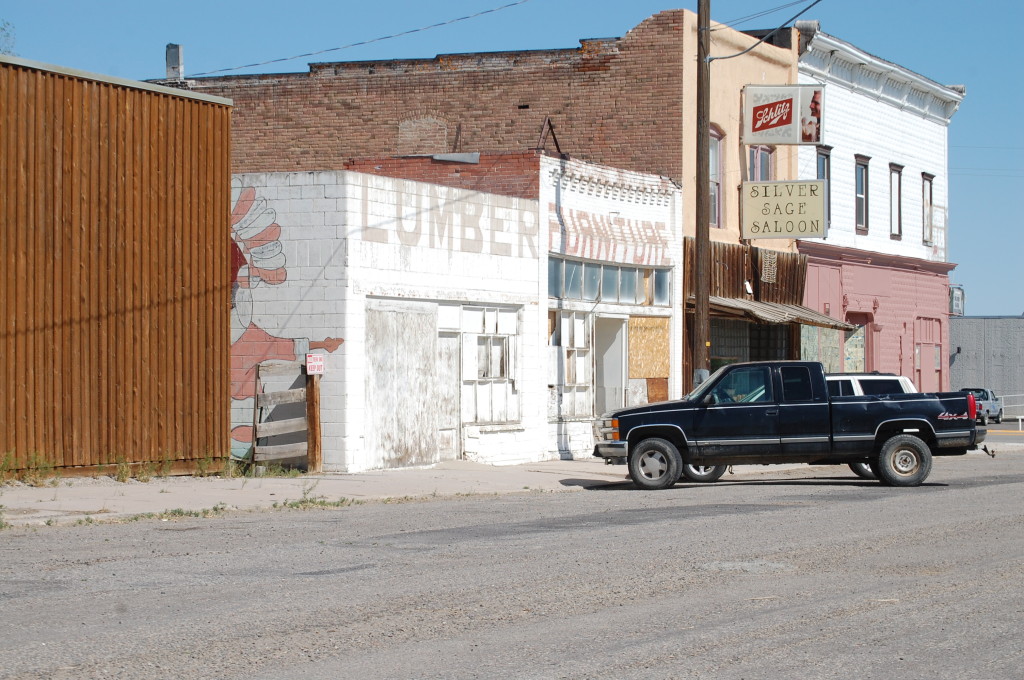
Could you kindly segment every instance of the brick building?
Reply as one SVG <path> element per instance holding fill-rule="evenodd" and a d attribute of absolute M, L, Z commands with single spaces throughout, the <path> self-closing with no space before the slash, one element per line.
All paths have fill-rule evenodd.
<path fill-rule="evenodd" d="M 680 187 L 683 206 L 695 205 L 696 14 L 682 9 L 654 14 L 620 38 L 581 41 L 580 48 L 496 53 L 443 55 L 430 59 L 312 64 L 308 73 L 202 78 L 192 84 L 196 90 L 231 97 L 235 105 L 233 159 L 235 172 L 275 172 L 348 168 L 444 183 L 434 177 L 402 173 L 417 169 L 386 159 L 398 156 L 465 154 L 519 154 L 541 148 L 558 156 L 664 177 Z M 712 68 L 711 117 L 715 194 L 712 239 L 721 245 L 712 296 L 785 305 L 784 313 L 753 312 L 751 306 L 721 304 L 712 313 L 712 359 L 720 361 L 748 358 L 798 358 L 800 349 L 798 325 L 815 316 L 802 308 L 805 257 L 798 254 L 793 240 L 762 240 L 739 244 L 740 188 L 743 179 L 795 179 L 798 153 L 792 146 L 748 148 L 741 143 L 741 89 L 748 84 L 784 84 L 797 82 L 797 40 L 790 39 L 785 47 L 761 43 L 747 34 L 716 25 L 711 54 L 723 57 L 753 48 L 744 58 L 715 61 Z M 479 174 L 486 190 L 536 199 L 535 173 L 519 174 L 515 166 L 500 168 L 495 160 L 454 179 L 454 186 L 472 187 L 467 177 Z M 762 262 L 796 274 L 775 285 L 758 267 Z M 684 351 L 680 372 L 686 385 L 692 372 L 685 326 L 681 340 Z M 692 209 L 682 212 L 682 233 L 690 238 L 696 232 Z M 675 303 L 684 309 L 692 293 L 688 288 Z M 767 322 L 777 327 L 766 332 L 758 326 Z M 505 187 L 492 180 L 504 175 Z M 499 162 L 518 162 L 510 156 Z"/>

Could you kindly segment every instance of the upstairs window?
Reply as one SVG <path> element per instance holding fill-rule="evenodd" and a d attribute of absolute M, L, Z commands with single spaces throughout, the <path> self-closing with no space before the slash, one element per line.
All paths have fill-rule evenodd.
<path fill-rule="evenodd" d="M 870 159 L 866 156 L 856 155 L 855 180 L 856 224 L 856 233 L 861 234 L 867 234 L 869 226 L 868 222 L 869 194 L 868 196 L 869 185 L 868 164 Z"/>
<path fill-rule="evenodd" d="M 709 223 L 712 228 L 719 228 L 723 227 L 721 211 L 721 144 L 722 138 L 720 134 L 713 130 L 710 137 L 709 144 L 709 202 L 710 206 Z"/>
<path fill-rule="evenodd" d="M 750 146 L 748 153 L 748 172 L 750 181 L 771 181 L 773 178 L 773 148 L 765 146 Z"/>
<path fill-rule="evenodd" d="M 816 161 L 816 178 L 825 181 L 826 201 L 826 223 L 830 222 L 831 204 L 831 199 L 830 195 L 831 189 L 831 147 L 821 146 L 817 148 Z"/>
<path fill-rule="evenodd" d="M 896 164 L 890 163 L 890 239 L 899 240 L 902 238 L 902 174 L 903 166 Z"/>
<path fill-rule="evenodd" d="M 922 214 L 923 236 L 923 243 L 927 245 L 932 245 L 934 237 L 933 196 L 933 185 L 934 175 L 926 173 L 922 173 Z"/>

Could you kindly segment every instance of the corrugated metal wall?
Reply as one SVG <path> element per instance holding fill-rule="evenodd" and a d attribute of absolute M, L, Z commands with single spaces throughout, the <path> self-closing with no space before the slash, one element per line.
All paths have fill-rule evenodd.
<path fill-rule="evenodd" d="M 189 462 L 228 456 L 229 371 L 228 264 L 230 113 L 229 103 L 178 95 L 4 60 L 0 62 L 0 456 L 10 469 L 47 463 L 59 468 L 129 462 L 155 462 L 188 468 Z"/>

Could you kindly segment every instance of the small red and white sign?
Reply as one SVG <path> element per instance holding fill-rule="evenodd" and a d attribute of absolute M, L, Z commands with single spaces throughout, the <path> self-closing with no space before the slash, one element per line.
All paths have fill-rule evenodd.
<path fill-rule="evenodd" d="M 753 107 L 753 131 L 758 132 L 792 124 L 793 99 L 789 98 Z"/>
<path fill-rule="evenodd" d="M 306 373 L 310 375 L 321 375 L 325 374 L 325 357 L 323 354 L 313 353 L 308 353 L 305 355 L 306 359 Z"/>
<path fill-rule="evenodd" d="M 742 142 L 749 145 L 819 144 L 823 142 L 822 132 L 824 85 L 813 85 L 761 86 L 748 85 L 743 88 L 744 118 Z"/>

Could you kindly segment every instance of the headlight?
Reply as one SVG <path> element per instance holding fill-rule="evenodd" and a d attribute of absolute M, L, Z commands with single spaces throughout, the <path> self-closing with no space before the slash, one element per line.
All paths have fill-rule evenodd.
<path fill-rule="evenodd" d="M 620 437 L 619 432 L 619 420 L 616 418 L 602 418 L 595 421 L 594 426 L 594 436 L 596 441 L 618 441 Z"/>

